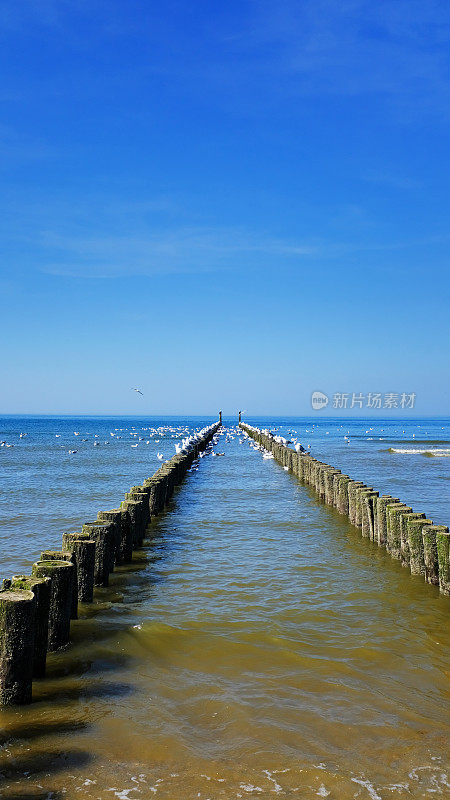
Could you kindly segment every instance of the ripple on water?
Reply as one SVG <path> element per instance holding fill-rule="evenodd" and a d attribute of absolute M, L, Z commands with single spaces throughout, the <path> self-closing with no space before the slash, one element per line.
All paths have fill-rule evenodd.
<path fill-rule="evenodd" d="M 35 684 L 36 701 L 30 708 L 2 711 L 0 770 L 4 777 L 0 798 L 147 798 L 155 796 L 165 799 L 256 797 L 405 798 L 444 797 L 450 788 L 447 779 L 448 601 L 367 542 L 336 513 L 316 503 L 315 496 L 272 462 L 234 441 L 221 445 L 227 458 L 204 459 L 175 496 L 167 514 L 151 524 L 149 542 L 131 567 L 119 569 L 93 606 L 74 624 L 72 647 L 50 657 L 48 678 Z"/>

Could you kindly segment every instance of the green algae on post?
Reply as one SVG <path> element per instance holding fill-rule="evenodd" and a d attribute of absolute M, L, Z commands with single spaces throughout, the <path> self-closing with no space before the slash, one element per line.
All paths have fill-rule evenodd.
<path fill-rule="evenodd" d="M 401 515 L 412 513 L 412 508 L 400 502 L 394 502 L 386 506 L 387 537 L 386 548 L 393 558 L 401 559 Z"/>
<path fill-rule="evenodd" d="M 25 589 L 8 589 L 0 592 L 0 705 L 4 706 L 30 703 L 32 698 L 32 686 L 35 610 L 36 600 L 32 591 Z"/>
<path fill-rule="evenodd" d="M 126 509 L 119 508 L 108 511 L 102 511 L 98 512 L 97 518 L 100 522 L 104 520 L 111 521 L 115 521 L 119 532 L 119 541 L 118 546 L 116 541 L 116 564 L 126 564 L 132 562 L 133 544 L 133 533 L 131 519 Z"/>
<path fill-rule="evenodd" d="M 114 570 L 115 556 L 115 543 L 116 539 L 115 524 L 106 520 L 102 521 L 97 520 L 89 523 L 84 523 L 82 527 L 82 532 L 87 534 L 95 543 L 94 586 L 107 587 L 109 584 L 109 574 Z"/>
<path fill-rule="evenodd" d="M 72 600 L 74 569 L 73 563 L 68 561 L 52 560 L 48 561 L 38 561 L 33 564 L 32 577 L 47 577 L 51 578 L 48 642 L 48 651 L 54 651 L 66 645 L 70 639 L 70 625 L 72 606 Z"/>
<path fill-rule="evenodd" d="M 423 527 L 422 532 L 424 548 L 425 580 L 430 584 L 439 586 L 439 564 L 437 542 L 437 538 L 438 534 L 448 534 L 449 530 L 447 526 L 439 525 L 429 525 Z"/>
<path fill-rule="evenodd" d="M 41 561 L 53 561 L 57 560 L 62 561 L 69 561 L 74 565 L 72 591 L 71 614 L 71 619 L 78 619 L 78 583 L 76 563 L 74 553 L 68 550 L 53 551 L 53 550 L 42 551 L 40 558 Z"/>
<path fill-rule="evenodd" d="M 419 574 L 425 576 L 424 544 L 423 539 L 423 527 L 429 525 L 433 524 L 432 520 L 424 519 L 409 519 L 407 523 L 409 551 L 410 555 L 410 562 L 409 560 L 411 574 Z"/>
<path fill-rule="evenodd" d="M 45 676 L 48 644 L 48 636 L 50 601 L 51 579 L 47 577 L 40 578 L 21 575 L 12 577 L 12 588 L 16 590 L 27 590 L 32 592 L 35 598 L 34 642 L 33 653 L 33 677 L 39 678 Z"/>
<path fill-rule="evenodd" d="M 436 542 L 438 558 L 439 572 L 439 586 L 442 593 L 446 595 L 450 595 L 450 534 L 446 526 L 439 526 L 440 530 L 436 531 Z"/>
<path fill-rule="evenodd" d="M 63 533 L 62 539 L 63 549 L 68 551 L 72 554 L 76 568 L 76 585 L 78 598 L 78 602 L 83 603 L 90 603 L 93 601 L 94 579 L 95 555 L 95 542 L 91 539 L 87 533 Z"/>

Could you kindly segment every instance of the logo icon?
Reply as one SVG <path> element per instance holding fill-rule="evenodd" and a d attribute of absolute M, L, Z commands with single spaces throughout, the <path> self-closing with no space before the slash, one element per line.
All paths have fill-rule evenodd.
<path fill-rule="evenodd" d="M 324 408 L 328 405 L 329 399 L 327 395 L 320 391 L 313 391 L 311 398 L 311 405 L 314 410 L 320 410 Z"/>

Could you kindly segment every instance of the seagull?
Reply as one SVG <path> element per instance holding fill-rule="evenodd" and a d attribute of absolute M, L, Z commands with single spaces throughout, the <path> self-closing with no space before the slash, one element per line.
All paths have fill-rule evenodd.
<path fill-rule="evenodd" d="M 131 387 L 130 390 L 132 390 L 138 393 L 143 396 L 143 392 L 138 388 L 134 387 Z"/>
<path fill-rule="evenodd" d="M 163 454 L 162 454 L 158 452 L 157 455 L 158 460 L 162 461 L 164 457 Z"/>

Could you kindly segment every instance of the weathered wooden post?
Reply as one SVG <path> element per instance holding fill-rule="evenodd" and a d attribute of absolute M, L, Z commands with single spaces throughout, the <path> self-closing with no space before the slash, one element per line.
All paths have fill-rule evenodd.
<path fill-rule="evenodd" d="M 97 519 L 100 521 L 114 521 L 119 534 L 118 538 L 119 540 L 118 547 L 116 541 L 116 564 L 124 564 L 132 561 L 133 545 L 133 534 L 130 516 L 126 509 L 119 508 L 108 511 L 102 511 L 98 512 Z"/>
<path fill-rule="evenodd" d="M 161 477 L 152 476 L 152 477 L 144 481 L 143 486 L 148 492 L 150 518 L 155 517 L 161 509 L 160 501 L 161 485 Z"/>
<path fill-rule="evenodd" d="M 356 498 L 356 490 L 361 487 L 366 485 L 361 481 L 350 480 L 347 485 L 348 499 L 348 515 L 350 523 L 354 525 L 356 512 L 355 506 Z"/>
<path fill-rule="evenodd" d="M 45 676 L 47 651 L 48 647 L 48 634 L 51 586 L 51 579 L 47 577 L 41 578 L 35 578 L 31 576 L 19 575 L 13 576 L 11 588 L 14 590 L 22 590 L 31 591 L 35 598 L 34 638 L 33 657 L 33 677 L 39 678 Z"/>
<path fill-rule="evenodd" d="M 330 469 L 329 465 L 322 463 L 320 463 L 317 470 L 316 485 L 316 490 L 321 500 L 325 502 L 325 474 L 328 469 Z"/>
<path fill-rule="evenodd" d="M 439 569 L 439 586 L 442 593 L 446 595 L 450 595 L 450 534 L 448 530 L 440 530 L 436 532 L 436 538 Z"/>
<path fill-rule="evenodd" d="M 410 568 L 410 552 L 409 548 L 408 525 L 409 520 L 425 519 L 425 513 L 409 512 L 400 515 L 400 528 L 401 550 L 400 558 L 402 566 Z"/>
<path fill-rule="evenodd" d="M 72 554 L 76 567 L 78 601 L 82 603 L 89 603 L 93 601 L 94 578 L 95 558 L 95 541 L 86 533 L 77 532 L 73 533 L 63 533 L 62 540 L 62 548 Z"/>
<path fill-rule="evenodd" d="M 4 706 L 30 703 L 32 698 L 32 684 L 35 612 L 35 596 L 31 591 L 24 589 L 10 589 L 0 590 L 0 705 Z"/>
<path fill-rule="evenodd" d="M 425 581 L 433 585 L 439 586 L 439 568 L 438 545 L 438 536 L 442 535 L 445 536 L 449 534 L 449 527 L 441 525 L 427 525 L 423 527 L 422 532 L 424 547 Z"/>
<path fill-rule="evenodd" d="M 386 542 L 386 548 L 393 558 L 401 560 L 402 556 L 401 541 L 401 516 L 412 513 L 412 508 L 400 502 L 394 502 L 386 506 L 387 537 Z"/>
<path fill-rule="evenodd" d="M 130 499 L 130 500 L 121 501 L 120 509 L 127 512 L 131 522 L 132 539 L 133 543 L 133 549 L 140 546 L 143 540 L 144 530 L 142 515 L 142 505 L 140 501 Z"/>
<path fill-rule="evenodd" d="M 356 495 L 359 488 L 367 488 L 365 484 L 361 481 L 353 481 L 353 480 L 348 483 L 349 511 L 349 520 L 352 525 L 356 525 L 357 510 L 356 509 Z"/>
<path fill-rule="evenodd" d="M 355 492 L 355 514 L 354 516 L 355 520 L 354 524 L 362 530 L 363 508 L 363 504 L 365 497 L 369 496 L 373 496 L 375 494 L 373 488 L 364 485 L 357 488 Z"/>
<path fill-rule="evenodd" d="M 361 507 L 361 533 L 364 538 L 369 538 L 372 542 L 374 539 L 374 510 L 376 501 L 378 497 L 378 492 L 372 490 L 368 492 L 363 492 L 360 497 Z"/>
<path fill-rule="evenodd" d="M 420 574 L 425 576 L 424 545 L 422 532 L 424 527 L 433 524 L 431 520 L 427 519 L 409 519 L 407 523 L 409 549 L 410 557 L 410 566 L 411 574 Z"/>
<path fill-rule="evenodd" d="M 64 550 L 57 551 L 51 550 L 47 550 L 42 552 L 41 551 L 40 561 L 69 561 L 73 564 L 74 568 L 72 582 L 71 616 L 71 619 L 78 619 L 78 583 L 76 563 L 75 557 L 73 552 Z"/>
<path fill-rule="evenodd" d="M 401 501 L 389 495 L 383 495 L 377 499 L 376 504 L 377 521 L 376 523 L 378 543 L 380 547 L 386 547 L 387 535 L 387 526 L 386 507 L 390 504 Z"/>
<path fill-rule="evenodd" d="M 82 532 L 87 534 L 95 543 L 94 586 L 107 587 L 109 584 L 109 575 L 113 568 L 115 557 L 115 542 L 116 538 L 115 529 L 115 524 L 106 520 L 98 520 L 88 523 L 84 523 L 82 527 Z"/>
<path fill-rule="evenodd" d="M 324 477 L 324 497 L 325 503 L 331 506 L 334 506 L 334 479 L 336 475 L 341 474 L 340 470 L 331 467 L 325 470 Z"/>
<path fill-rule="evenodd" d="M 348 486 L 351 480 L 348 475 L 338 473 L 333 476 L 334 498 L 334 505 L 339 512 L 348 516 L 349 510 L 349 503 Z"/>
<path fill-rule="evenodd" d="M 74 567 L 73 562 L 53 560 L 51 561 L 38 561 L 33 564 L 32 577 L 47 577 L 51 578 L 48 642 L 48 651 L 54 651 L 66 645 L 70 638 L 70 620 L 71 616 Z"/>

